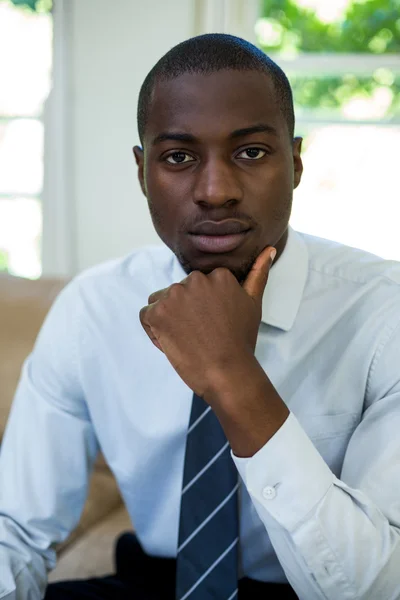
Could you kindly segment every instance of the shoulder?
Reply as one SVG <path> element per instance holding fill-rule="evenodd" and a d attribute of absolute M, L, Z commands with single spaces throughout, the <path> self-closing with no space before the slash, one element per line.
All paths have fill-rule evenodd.
<path fill-rule="evenodd" d="M 75 277 L 75 281 L 82 287 L 89 287 L 99 282 L 111 282 L 133 281 L 137 284 L 144 280 L 148 280 L 148 277 L 160 275 L 171 268 L 174 257 L 173 253 L 164 245 L 147 245 L 136 249 L 124 256 L 101 263 L 85 270 Z"/>
<path fill-rule="evenodd" d="M 390 287 L 394 291 L 400 291 L 400 262 L 385 259 L 369 252 L 336 242 L 302 233 L 298 233 L 306 244 L 308 251 L 310 272 L 329 278 L 336 278 L 348 283 L 360 286 L 370 285 L 377 283 Z"/>
<path fill-rule="evenodd" d="M 308 275 L 305 293 L 308 307 L 312 306 L 314 310 L 324 304 L 331 315 L 341 315 L 351 330 L 368 327 L 377 340 L 383 340 L 398 328 L 400 320 L 400 262 L 388 260 L 365 251 L 332 241 L 300 233 L 306 245 L 308 252 Z"/>
<path fill-rule="evenodd" d="M 107 305 L 116 307 L 125 301 L 131 302 L 136 298 L 140 301 L 147 297 L 151 292 L 169 285 L 174 264 L 175 256 L 165 245 L 147 245 L 134 250 L 127 255 L 98 264 L 83 271 L 72 279 L 61 294 L 66 302 L 84 305 L 84 313 L 90 307 Z"/>

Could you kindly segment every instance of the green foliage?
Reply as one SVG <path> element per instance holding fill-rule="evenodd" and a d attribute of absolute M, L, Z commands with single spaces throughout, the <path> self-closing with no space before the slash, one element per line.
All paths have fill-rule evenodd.
<path fill-rule="evenodd" d="M 266 36 L 259 34 L 259 46 L 268 53 L 277 52 L 292 55 L 302 52 L 331 53 L 351 53 L 380 54 L 400 52 L 400 0 L 351 0 L 341 17 L 331 22 L 323 22 L 315 11 L 298 5 L 295 0 L 263 0 L 263 20 L 270 34 Z M 369 77 L 356 76 L 350 73 L 340 76 L 327 73 L 324 77 L 298 77 L 291 80 L 297 107 L 331 110 L 344 108 L 351 99 L 360 98 L 373 101 L 379 93 L 389 99 L 384 116 L 388 117 L 400 111 L 400 77 L 386 69 L 379 69 Z"/>
<path fill-rule="evenodd" d="M 36 12 L 44 13 L 52 11 L 52 0 L 10 0 L 14 5 L 19 6 L 30 9 Z"/>
<path fill-rule="evenodd" d="M 8 269 L 8 265 L 9 261 L 8 254 L 5 250 L 0 249 L 0 271 L 7 271 Z"/>
<path fill-rule="evenodd" d="M 341 76 L 317 78 L 301 77 L 292 78 L 291 83 L 296 103 L 299 107 L 312 108 L 318 108 L 328 110 L 340 109 L 348 103 L 351 99 L 358 98 L 362 98 L 370 100 L 376 95 L 377 91 L 384 90 L 388 92 L 391 99 L 385 112 L 385 116 L 389 116 L 400 112 L 400 76 L 394 77 L 392 85 L 380 85 L 376 77 L 359 77 L 349 74 Z"/>
<path fill-rule="evenodd" d="M 394 53 L 400 51 L 400 0 L 369 0 L 349 2 L 348 6 L 341 19 L 330 23 L 326 23 L 320 20 L 314 11 L 301 7 L 293 0 L 263 0 L 263 15 L 281 34 L 273 44 L 266 44 L 262 46 L 267 52 L 276 51 L 295 50 L 305 52 L 341 52 L 382 53 L 387 52 Z"/>

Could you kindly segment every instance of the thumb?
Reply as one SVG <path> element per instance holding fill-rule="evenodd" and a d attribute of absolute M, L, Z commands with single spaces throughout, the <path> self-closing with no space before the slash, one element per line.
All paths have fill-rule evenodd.
<path fill-rule="evenodd" d="M 261 304 L 262 299 L 267 282 L 268 281 L 269 271 L 276 255 L 276 248 L 269 246 L 263 250 L 254 262 L 250 271 L 243 285 L 244 290 L 259 304 Z"/>

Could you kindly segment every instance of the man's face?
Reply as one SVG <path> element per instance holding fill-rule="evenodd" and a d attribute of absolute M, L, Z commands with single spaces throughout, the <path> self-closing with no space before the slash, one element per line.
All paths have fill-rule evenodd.
<path fill-rule="evenodd" d="M 134 151 L 139 168 L 139 179 L 148 203 L 155 229 L 162 240 L 175 254 L 187 273 L 197 269 L 207 274 L 217 267 L 227 267 L 242 283 L 256 258 L 267 245 L 275 246 L 280 254 L 284 248 L 292 201 L 293 188 L 299 184 L 302 170 L 300 155 L 301 138 L 290 140 L 286 123 L 278 105 L 278 100 L 271 81 L 266 75 L 253 71 L 224 70 L 209 75 L 185 74 L 174 79 L 156 83 L 143 142 L 144 150 L 135 146 Z M 232 225 L 231 220 L 240 221 L 239 227 L 248 231 L 229 238 L 219 235 L 218 239 L 192 234 L 206 221 L 206 226 L 221 221 L 218 232 L 205 230 L 201 233 L 224 233 L 226 224 Z"/>

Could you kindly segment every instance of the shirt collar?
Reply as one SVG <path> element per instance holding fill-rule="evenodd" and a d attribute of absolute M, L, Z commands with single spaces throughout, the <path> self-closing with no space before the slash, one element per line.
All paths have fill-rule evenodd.
<path fill-rule="evenodd" d="M 304 239 L 289 226 L 288 239 L 284 250 L 277 263 L 272 266 L 262 302 L 262 322 L 286 331 L 290 330 L 296 317 L 300 304 L 308 273 L 308 252 Z M 175 255 L 173 255 L 172 276 L 173 282 L 179 282 L 187 276 Z"/>
<path fill-rule="evenodd" d="M 293 325 L 299 308 L 308 274 L 308 252 L 306 244 L 301 236 L 289 226 L 287 243 L 283 252 L 276 264 L 272 264 L 262 302 L 262 322 L 281 329 L 288 332 Z"/>

